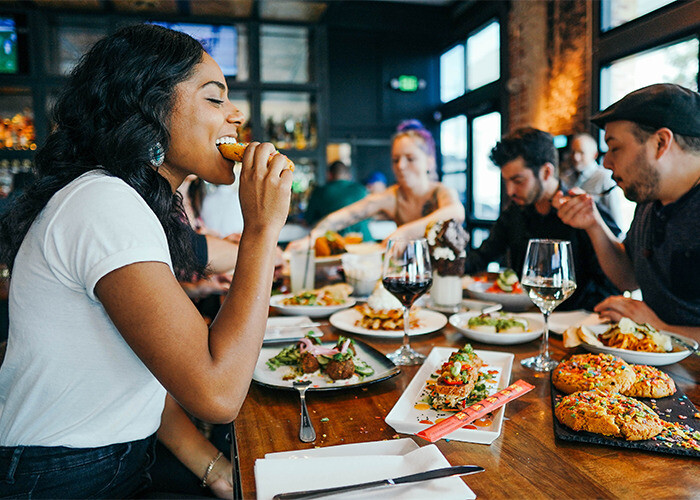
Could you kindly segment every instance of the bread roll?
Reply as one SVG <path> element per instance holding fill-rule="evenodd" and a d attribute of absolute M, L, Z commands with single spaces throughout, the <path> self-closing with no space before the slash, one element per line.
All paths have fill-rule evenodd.
<path fill-rule="evenodd" d="M 238 143 L 223 143 L 218 145 L 219 150 L 224 157 L 232 161 L 242 162 L 243 155 L 248 144 Z M 286 168 L 293 172 L 295 167 L 294 163 L 287 158 L 287 164 Z M 274 156 L 275 155 L 270 155 L 270 161 Z"/>

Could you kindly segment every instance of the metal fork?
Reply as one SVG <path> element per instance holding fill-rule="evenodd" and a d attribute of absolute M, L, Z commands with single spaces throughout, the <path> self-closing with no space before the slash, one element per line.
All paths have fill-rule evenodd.
<path fill-rule="evenodd" d="M 315 441 L 316 437 L 316 434 L 310 419 L 306 403 L 305 393 L 312 381 L 294 381 L 293 385 L 298 391 L 300 396 L 301 408 L 300 412 L 301 416 L 301 423 L 299 436 L 301 441 L 306 443 Z"/>

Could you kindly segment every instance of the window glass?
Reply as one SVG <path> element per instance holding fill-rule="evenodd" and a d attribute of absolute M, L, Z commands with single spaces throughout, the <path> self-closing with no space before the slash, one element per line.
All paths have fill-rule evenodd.
<path fill-rule="evenodd" d="M 466 170 L 467 149 L 467 120 L 465 115 L 460 115 L 442 122 L 440 130 L 440 142 L 442 161 L 442 173 L 450 173 L 464 171 Z"/>
<path fill-rule="evenodd" d="M 261 29 L 261 79 L 265 82 L 307 83 L 309 79 L 309 32 L 307 28 L 291 26 L 264 25 Z"/>
<path fill-rule="evenodd" d="M 684 86 L 693 90 L 697 90 L 699 46 L 697 37 L 662 47 L 635 54 L 615 61 L 601 69 L 600 104 L 602 110 L 617 101 L 630 92 L 648 85 L 659 83 L 674 83 Z"/>
<path fill-rule="evenodd" d="M 443 103 L 454 99 L 464 94 L 465 90 L 465 52 L 464 45 L 460 44 L 452 48 L 440 56 L 440 96 Z"/>
<path fill-rule="evenodd" d="M 501 115 L 497 112 L 493 112 L 476 118 L 472 122 L 473 160 L 473 198 L 474 202 L 473 213 L 476 218 L 484 220 L 494 220 L 498 218 L 500 208 L 501 184 L 500 169 L 493 164 L 489 158 L 490 152 L 500 138 L 501 134 Z"/>
<path fill-rule="evenodd" d="M 262 94 L 261 109 L 262 118 L 264 125 L 264 140 L 272 142 L 277 148 L 286 149 L 302 149 L 315 148 L 317 140 L 317 130 L 313 112 L 314 104 L 310 92 L 265 92 Z"/>
<path fill-rule="evenodd" d="M 235 24 L 238 34 L 238 49 L 237 53 L 238 59 L 238 73 L 235 78 L 238 81 L 248 81 L 249 77 L 249 68 L 248 45 L 248 30 L 246 25 L 242 24 Z"/>
<path fill-rule="evenodd" d="M 475 89 L 500 78 L 500 26 L 498 21 L 494 21 L 476 33 L 470 36 L 467 41 L 467 89 Z"/>
<path fill-rule="evenodd" d="M 674 1 L 675 0 L 602 0 L 601 11 L 601 30 L 606 31 L 642 16 Z"/>
<path fill-rule="evenodd" d="M 455 189 L 458 193 L 461 201 L 464 203 L 466 194 L 467 183 L 467 179 L 466 172 L 462 172 L 458 173 L 444 174 L 441 180 L 444 184 Z"/>

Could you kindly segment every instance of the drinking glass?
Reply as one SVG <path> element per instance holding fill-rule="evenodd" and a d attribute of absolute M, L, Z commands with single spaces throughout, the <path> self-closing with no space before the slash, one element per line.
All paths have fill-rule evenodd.
<path fill-rule="evenodd" d="M 409 335 L 410 325 L 409 316 L 410 308 L 417 299 L 428 291 L 432 284 L 432 274 L 428 244 L 425 239 L 389 239 L 384 261 L 382 280 L 384 287 L 402 303 L 403 309 L 403 325 L 404 331 L 402 347 L 387 356 L 397 365 L 415 365 L 424 363 L 425 356 L 412 349 L 409 344 Z"/>
<path fill-rule="evenodd" d="M 548 319 L 552 311 L 572 294 L 576 288 L 574 266 L 571 245 L 569 241 L 545 239 L 530 239 L 528 245 L 521 282 L 522 286 L 532 301 L 542 312 L 544 319 L 544 327 L 540 353 L 536 356 L 522 360 L 522 365 L 538 372 L 546 372 L 551 370 L 559 363 L 550 357 L 548 341 L 549 333 Z"/>

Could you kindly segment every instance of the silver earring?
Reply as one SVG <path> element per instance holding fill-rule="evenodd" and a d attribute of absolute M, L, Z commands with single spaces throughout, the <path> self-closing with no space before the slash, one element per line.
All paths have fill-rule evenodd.
<path fill-rule="evenodd" d="M 165 156 L 163 148 L 160 142 L 156 142 L 154 145 L 149 148 L 150 163 L 157 169 L 163 164 Z"/>

